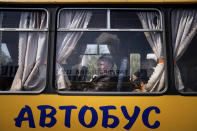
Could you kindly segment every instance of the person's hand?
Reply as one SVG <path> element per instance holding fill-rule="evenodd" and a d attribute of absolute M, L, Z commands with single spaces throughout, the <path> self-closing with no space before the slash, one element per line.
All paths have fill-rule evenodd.
<path fill-rule="evenodd" d="M 95 74 L 94 74 L 92 78 L 94 79 L 95 78 L 99 76 Z"/>
<path fill-rule="evenodd" d="M 140 88 L 141 92 L 147 92 L 146 87 L 145 89 L 146 85 L 146 84 L 142 82 L 141 83 L 141 90 Z"/>

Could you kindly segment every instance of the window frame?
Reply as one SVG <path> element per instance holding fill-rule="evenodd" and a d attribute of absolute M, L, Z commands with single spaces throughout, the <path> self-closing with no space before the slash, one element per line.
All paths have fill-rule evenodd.
<path fill-rule="evenodd" d="M 66 32 L 77 31 L 97 31 L 95 32 L 100 31 L 109 31 L 113 32 L 118 31 L 134 31 L 151 32 L 163 32 L 163 28 L 162 30 L 163 25 L 163 21 L 162 14 L 160 10 L 156 8 L 62 8 L 58 11 L 57 18 L 57 32 L 61 32 L 61 31 L 63 32 L 68 31 Z M 142 29 L 144 28 L 140 29 L 117 29 L 113 28 L 112 30 L 110 23 L 111 22 L 110 15 L 110 11 L 113 10 L 124 10 L 141 11 L 157 11 L 159 13 L 161 21 L 161 29 Z M 60 19 L 60 15 L 61 11 L 63 11 L 64 10 L 107 10 L 107 17 L 106 21 L 107 23 L 107 27 L 105 28 L 91 28 L 83 29 L 77 28 L 79 29 L 72 28 L 74 29 L 59 28 Z"/>
<path fill-rule="evenodd" d="M 33 29 L 17 28 L 0 28 L 0 31 L 3 32 L 46 32 L 47 40 L 46 38 L 47 43 L 46 56 L 46 60 L 48 60 L 48 48 L 49 40 L 48 42 L 49 38 L 49 11 L 45 8 L 35 8 L 37 7 L 29 8 L 22 8 L 24 7 L 20 8 L 8 8 L 4 7 L 6 8 L 1 7 L 0 10 L 0 11 L 4 12 L 2 11 L 16 11 L 21 12 L 25 11 L 23 12 L 34 11 L 42 11 L 46 12 L 47 21 L 46 22 L 46 28 L 42 29 Z M 38 94 L 42 92 L 46 89 L 47 81 L 45 83 L 45 85 L 41 90 L 35 91 L 13 91 L 15 92 L 9 91 L 0 91 L 0 95 L 3 94 Z M 48 62 L 46 62 L 46 80 L 47 80 L 47 72 Z"/>
<path fill-rule="evenodd" d="M 162 9 L 152 8 L 61 8 L 58 10 L 57 17 L 57 21 L 56 32 L 82 32 L 80 31 L 87 32 L 128 32 L 160 32 L 162 37 L 162 42 L 163 42 L 162 46 L 164 54 L 164 68 L 165 76 L 164 80 L 165 84 L 164 86 L 164 90 L 160 92 L 92 92 L 74 91 L 63 91 L 57 90 L 56 85 L 54 83 L 56 91 L 61 95 L 102 95 L 108 95 L 112 96 L 117 95 L 117 96 L 128 95 L 164 95 L 164 94 L 168 89 L 168 82 L 167 75 L 168 77 L 167 66 L 166 47 L 166 43 L 165 34 L 166 36 L 164 21 L 164 14 Z M 113 10 L 122 10 L 141 11 L 155 11 L 159 13 L 160 18 L 161 22 L 161 26 L 160 29 L 119 29 L 111 29 L 110 26 L 110 11 Z M 60 20 L 60 12 L 64 10 L 107 10 L 107 27 L 105 28 L 96 28 L 78 29 L 73 29 L 59 28 Z M 57 44 L 57 41 L 56 42 Z M 56 60 L 56 57 L 55 58 Z"/>

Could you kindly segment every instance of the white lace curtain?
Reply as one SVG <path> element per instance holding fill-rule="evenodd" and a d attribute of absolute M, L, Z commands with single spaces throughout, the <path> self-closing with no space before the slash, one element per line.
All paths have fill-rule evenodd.
<path fill-rule="evenodd" d="M 177 86 L 180 91 L 184 89 L 184 86 L 181 78 L 181 74 L 179 69 L 176 63 L 182 56 L 186 50 L 194 36 L 197 34 L 197 10 L 195 9 L 176 9 L 178 10 L 173 10 L 171 17 L 172 37 L 173 50 L 173 54 L 175 62 L 175 81 Z"/>
<path fill-rule="evenodd" d="M 58 90 L 63 89 L 68 89 L 71 85 L 71 84 L 66 73 L 61 65 L 62 62 L 67 60 L 67 59 L 70 55 L 75 47 L 78 41 L 81 37 L 83 33 L 84 32 L 61 32 L 59 33 L 58 34 L 57 44 L 56 63 L 56 85 Z M 90 20 L 92 14 L 90 11 L 84 10 L 66 10 L 60 13 L 60 23 L 59 27 L 61 28 L 68 29 L 83 29 L 87 28 L 87 26 Z"/>
<path fill-rule="evenodd" d="M 159 62 L 156 67 L 148 82 L 146 86 L 146 90 L 149 92 L 157 92 L 161 91 L 161 90 L 164 86 L 164 79 L 165 75 L 164 66 L 164 62 L 163 62 Z M 161 20 L 159 14 L 155 12 L 139 12 L 138 15 L 139 18 L 143 27 L 143 29 L 161 29 Z M 162 39 L 162 34 L 158 32 L 146 32 L 144 33 L 145 35 L 147 40 L 158 60 L 162 60 L 163 61 L 164 57 L 163 56 Z"/>
<path fill-rule="evenodd" d="M 18 64 L 19 66 L 13 82 L 10 91 L 19 91 L 23 90 L 30 91 L 37 91 L 43 89 L 45 85 L 46 77 L 46 66 L 44 63 L 46 60 L 46 55 L 47 49 L 46 51 L 47 43 L 47 32 L 19 32 L 19 51 Z M 46 24 L 47 18 L 46 13 L 42 12 L 22 12 L 21 15 L 20 21 L 19 28 L 28 29 L 42 29 L 46 28 Z"/>

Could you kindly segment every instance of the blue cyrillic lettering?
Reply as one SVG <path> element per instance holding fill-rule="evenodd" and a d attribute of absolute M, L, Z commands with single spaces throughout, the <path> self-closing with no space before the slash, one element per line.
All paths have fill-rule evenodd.
<path fill-rule="evenodd" d="M 114 128 L 118 126 L 119 122 L 119 121 L 118 117 L 117 117 L 113 115 L 109 115 L 109 112 L 107 112 L 111 109 L 115 110 L 117 108 L 114 106 L 101 106 L 100 109 L 101 110 L 103 111 L 103 115 L 102 126 L 105 128 L 109 127 L 110 128 Z M 110 119 L 113 119 L 113 123 L 112 124 L 108 124 L 108 120 Z"/>
<path fill-rule="evenodd" d="M 98 120 L 98 116 L 96 111 L 93 107 L 83 106 L 80 111 L 79 114 L 78 119 L 79 117 L 79 121 L 84 127 L 91 128 L 95 126 Z M 90 110 L 92 114 L 92 119 L 90 123 L 91 124 L 86 124 L 84 118 L 85 114 L 87 110 Z"/>
<path fill-rule="evenodd" d="M 40 122 L 39 123 L 41 127 L 46 127 L 44 126 L 48 127 L 51 127 L 55 125 L 57 120 L 56 119 L 54 116 L 56 113 L 56 109 L 54 107 L 47 105 L 43 105 L 36 107 L 40 110 L 41 110 L 40 118 Z M 52 120 L 48 123 L 45 122 L 45 121 L 47 117 L 51 119 Z M 52 111 L 48 114 L 46 114 L 46 110 L 48 109 L 49 109 Z"/>
<path fill-rule="evenodd" d="M 121 106 L 121 109 L 126 119 L 129 120 L 129 123 L 123 127 L 127 130 L 129 130 L 132 126 L 136 120 L 140 112 L 140 108 L 137 106 L 135 106 L 134 112 L 132 116 L 130 117 L 125 106 Z"/>
<path fill-rule="evenodd" d="M 149 107 L 146 109 L 145 110 L 143 113 L 142 118 L 144 125 L 148 127 L 149 128 L 154 129 L 159 127 L 160 126 L 160 122 L 158 121 L 154 121 L 156 122 L 152 125 L 150 125 L 148 120 L 150 112 L 153 110 L 155 110 L 155 111 L 158 115 L 160 112 L 159 108 L 157 107 L 152 106 L 150 107 Z"/>
<path fill-rule="evenodd" d="M 13 119 L 15 120 L 15 126 L 20 127 L 21 127 L 22 122 L 25 121 L 29 121 L 29 127 L 31 128 L 35 128 L 35 124 L 32 112 L 31 108 L 27 105 L 26 105 L 24 109 L 23 107 L 19 114 L 17 118 Z M 24 116 L 26 112 L 28 116 L 25 118 Z"/>
<path fill-rule="evenodd" d="M 70 128 L 70 124 L 71 114 L 72 109 L 77 109 L 77 107 L 75 106 L 60 106 L 59 109 L 67 111 L 65 113 L 65 126 L 69 128 Z"/>

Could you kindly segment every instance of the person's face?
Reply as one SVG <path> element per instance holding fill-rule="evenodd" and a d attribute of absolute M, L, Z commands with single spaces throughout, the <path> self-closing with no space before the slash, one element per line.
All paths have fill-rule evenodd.
<path fill-rule="evenodd" d="M 112 64 L 106 61 L 101 61 L 103 60 L 99 61 L 98 60 L 98 64 L 97 67 L 98 65 L 98 70 L 100 74 L 103 74 L 110 70 L 111 70 L 112 66 Z"/>
<path fill-rule="evenodd" d="M 132 75 L 132 79 L 133 81 L 137 79 L 137 76 L 136 75 Z"/>

